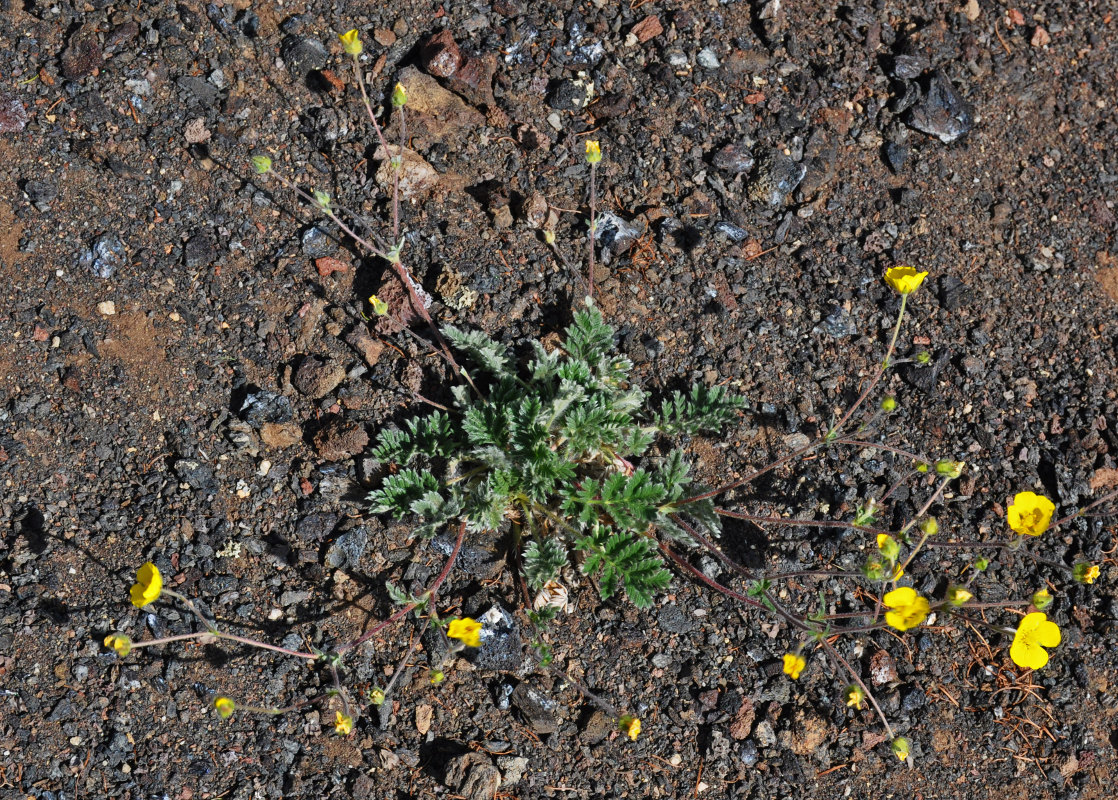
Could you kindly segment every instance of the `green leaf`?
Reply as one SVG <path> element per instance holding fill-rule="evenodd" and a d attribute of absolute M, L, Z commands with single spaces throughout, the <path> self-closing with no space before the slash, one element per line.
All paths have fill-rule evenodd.
<path fill-rule="evenodd" d="M 696 383 L 688 396 L 676 391 L 671 398 L 664 400 L 655 424 L 665 435 L 695 435 L 704 431 L 717 432 L 729 422 L 735 419 L 737 411 L 746 407 L 744 399 L 731 395 L 721 386 L 708 387 Z"/>
<path fill-rule="evenodd" d="M 383 462 L 391 462 L 403 465 L 410 464 L 418 454 L 428 458 L 443 457 L 456 450 L 460 445 L 455 436 L 448 415 L 441 411 L 437 411 L 427 417 L 415 418 L 405 421 L 406 430 L 384 430 L 378 437 L 378 443 L 372 452 L 373 457 Z"/>
<path fill-rule="evenodd" d="M 562 544 L 555 538 L 546 538 L 539 541 L 534 540 L 529 542 L 524 551 L 523 562 L 525 578 L 531 590 L 537 591 L 550 581 L 557 579 L 561 570 L 567 563 L 566 551 Z"/>
<path fill-rule="evenodd" d="M 381 488 L 372 492 L 368 496 L 372 513 L 390 513 L 399 518 L 410 512 L 412 502 L 422 497 L 428 492 L 436 492 L 439 487 L 438 480 L 429 472 L 420 473 L 413 469 L 406 469 L 386 478 Z"/>
<path fill-rule="evenodd" d="M 591 365 L 596 365 L 607 355 L 612 352 L 614 331 L 603 319 L 600 311 L 595 306 L 590 306 L 585 310 L 575 312 L 573 324 L 567 329 L 564 348 L 571 357 L 585 362 Z"/>
<path fill-rule="evenodd" d="M 480 367 L 495 376 L 502 376 L 508 374 L 507 357 L 507 350 L 504 345 L 492 339 L 480 331 L 464 331 L 450 325 L 445 325 L 442 329 L 447 339 L 458 349 L 462 351 Z"/>
<path fill-rule="evenodd" d="M 664 567 L 655 545 L 649 538 L 636 536 L 628 532 L 613 532 L 603 526 L 596 526 L 591 533 L 576 540 L 576 548 L 588 553 L 582 567 L 583 574 L 592 575 L 600 573 L 599 582 L 600 593 L 603 599 L 609 599 L 622 587 L 630 600 L 635 606 L 642 608 L 650 606 L 655 592 L 664 588 L 670 583 L 670 574 Z"/>

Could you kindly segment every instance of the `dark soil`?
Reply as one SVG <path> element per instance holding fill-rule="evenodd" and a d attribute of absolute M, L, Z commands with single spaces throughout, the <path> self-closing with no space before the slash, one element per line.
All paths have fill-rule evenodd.
<path fill-rule="evenodd" d="M 643 734 L 632 744 L 574 690 L 516 650 L 473 665 L 458 661 L 437 688 L 427 681 L 431 639 L 414 653 L 382 716 L 362 717 L 352 738 L 334 736 L 332 710 L 220 720 L 208 706 L 216 690 L 258 703 L 285 703 L 320 692 L 325 677 L 297 662 L 225 646 L 170 646 L 118 658 L 100 643 L 114 629 L 138 639 L 194 629 L 172 604 L 137 612 L 126 596 L 137 565 L 153 559 L 176 590 L 199 599 L 228 626 L 269 641 L 330 647 L 391 614 L 385 580 L 419 591 L 442 569 L 446 548 L 409 540 L 407 529 L 364 514 L 369 436 L 448 393 L 449 371 L 413 336 L 367 332 L 368 294 L 398 292 L 391 273 L 292 196 L 253 175 L 248 157 L 268 152 L 283 172 L 380 222 L 390 217 L 373 136 L 336 33 L 357 26 L 377 110 L 401 73 L 413 83 L 410 145 L 437 173 L 404 202 L 405 260 L 432 297 L 437 320 L 482 329 L 515 347 L 562 329 L 585 292 L 582 266 L 564 268 L 529 224 L 537 193 L 560 212 L 557 243 L 573 265 L 585 265 L 588 137 L 601 140 L 600 207 L 636 230 L 597 271 L 598 300 L 647 388 L 658 393 L 699 381 L 730 385 L 754 408 L 726 438 L 690 442 L 698 471 L 711 485 L 779 457 L 846 407 L 881 359 L 899 301 L 880 279 L 885 267 L 907 262 L 932 274 L 910 305 L 899 353 L 931 352 L 934 366 L 889 377 L 901 409 L 888 422 L 889 442 L 969 464 L 937 510 L 943 539 L 1004 539 L 1006 500 L 1026 488 L 1047 494 L 1066 515 L 1118 484 L 1118 295 L 1115 7 L 1107 2 L 1005 4 L 1002 0 L 890 3 L 514 0 L 392 3 L 0 0 L 0 526 L 0 790 L 17 798 L 400 798 L 482 796 L 539 797 L 1112 798 L 1118 737 L 1114 518 L 1081 519 L 1030 544 L 1046 560 L 1101 563 L 1103 576 L 1090 588 L 1019 556 L 1003 556 L 976 585 L 980 601 L 1026 598 L 1049 579 L 1064 640 L 1045 669 L 1027 677 L 1008 660 L 1008 637 L 946 618 L 917 631 L 839 640 L 913 746 L 915 770 L 897 765 L 875 716 L 842 706 L 843 677 L 814 649 L 800 681 L 781 674 L 780 655 L 798 643 L 789 630 L 681 577 L 649 613 L 600 599 L 586 579 L 571 582 L 573 609 L 552 628 L 557 664 L 611 703 L 643 718 Z M 747 509 L 848 519 L 860 501 L 889 487 L 908 465 L 879 453 L 835 450 L 732 497 Z M 775 569 L 858 565 L 872 543 L 825 530 L 733 528 L 724 537 L 734 556 Z M 439 595 L 444 615 L 523 605 L 514 575 L 479 542 Z M 379 635 L 345 662 L 349 686 L 384 685 L 420 628 L 410 620 Z M 909 570 L 917 588 L 939 597 L 969 554 L 929 549 Z M 821 587 L 834 600 L 857 585 L 789 581 L 782 588 L 806 612 Z M 913 480 L 889 508 L 897 523 L 916 510 L 929 488 Z M 991 608 L 990 621 L 1013 625 L 1013 613 Z"/>

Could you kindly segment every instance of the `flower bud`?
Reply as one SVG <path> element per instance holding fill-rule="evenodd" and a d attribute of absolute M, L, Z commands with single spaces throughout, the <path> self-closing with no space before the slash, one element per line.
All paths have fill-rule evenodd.
<path fill-rule="evenodd" d="M 944 459 L 936 462 L 935 466 L 935 470 L 938 475 L 952 479 L 956 479 L 960 477 L 965 467 L 965 462 Z"/>
<path fill-rule="evenodd" d="M 930 537 L 936 535 L 938 532 L 938 521 L 933 517 L 927 517 L 919 523 L 919 530 L 925 535 Z"/>
<path fill-rule="evenodd" d="M 963 587 L 953 586 L 948 589 L 946 596 L 948 604 L 954 607 L 959 607 L 963 605 L 974 597 L 972 593 Z"/>
<path fill-rule="evenodd" d="M 382 300 L 375 294 L 374 294 L 369 297 L 369 302 L 371 305 L 375 314 L 379 316 L 383 316 L 388 313 L 388 306 L 386 302 Z"/>
<path fill-rule="evenodd" d="M 314 190 L 313 195 L 314 200 L 317 206 L 324 211 L 328 212 L 330 208 L 331 199 L 328 193 L 320 190 Z"/>
<path fill-rule="evenodd" d="M 271 171 L 272 165 L 272 161 L 270 157 L 261 155 L 252 157 L 251 161 L 255 172 L 261 175 L 266 174 Z"/>
<path fill-rule="evenodd" d="M 394 87 L 391 97 L 391 103 L 394 108 L 399 108 L 404 106 L 407 102 L 407 92 L 405 88 L 401 83 L 397 82 Z"/>
<path fill-rule="evenodd" d="M 884 412 L 889 413 L 895 410 L 897 406 L 897 402 L 894 396 L 885 396 L 880 403 L 880 409 Z"/>
<path fill-rule="evenodd" d="M 1053 599 L 1050 593 L 1045 588 L 1037 591 L 1032 595 L 1031 602 L 1037 611 L 1044 611 L 1051 606 Z"/>
<path fill-rule="evenodd" d="M 386 699 L 386 696 L 384 690 L 378 687 L 369 691 L 369 699 L 372 705 L 379 707 L 383 705 Z"/>
<path fill-rule="evenodd" d="M 904 737 L 896 737 L 891 743 L 890 747 L 892 751 L 902 762 L 908 759 L 910 755 L 910 742 Z"/>
<path fill-rule="evenodd" d="M 602 158 L 599 141 L 595 140 L 587 140 L 585 146 L 586 147 L 585 156 L 587 163 L 592 164 L 596 164 L 600 162 Z"/>
<path fill-rule="evenodd" d="M 430 682 L 435 685 L 441 684 L 445 679 L 445 674 L 443 670 L 439 669 L 433 669 L 430 674 Z"/>
<path fill-rule="evenodd" d="M 852 684 L 845 687 L 842 696 L 844 702 L 847 707 L 854 708 L 858 710 L 862 709 L 866 694 L 864 690 L 858 685 Z"/>
<path fill-rule="evenodd" d="M 359 37 L 359 33 L 357 29 L 352 29 L 338 36 L 342 43 L 344 51 L 349 55 L 356 57 L 362 53 L 363 49 L 363 45 Z"/>
<path fill-rule="evenodd" d="M 1081 562 L 1074 565 L 1073 570 L 1073 577 L 1076 582 L 1084 584 L 1091 584 L 1100 576 L 1100 567 L 1096 565 L 1092 565 L 1085 562 Z"/>
<path fill-rule="evenodd" d="M 932 358 L 929 351 L 924 350 L 919 352 L 915 357 L 915 361 L 918 365 L 925 366 L 930 365 Z"/>
<path fill-rule="evenodd" d="M 111 648 L 121 657 L 127 656 L 130 652 L 132 645 L 131 639 L 125 634 L 114 633 L 107 636 L 104 640 L 104 645 Z"/>
<path fill-rule="evenodd" d="M 870 558 L 865 564 L 862 569 L 863 574 L 868 580 L 875 581 L 882 581 L 884 574 L 884 568 L 882 562 L 878 559 Z"/>
<path fill-rule="evenodd" d="M 231 717 L 235 711 L 236 705 L 232 699 L 224 696 L 219 696 L 214 699 L 213 704 L 217 712 L 222 719 L 227 719 Z"/>
<path fill-rule="evenodd" d="M 980 572 L 984 572 L 988 568 L 989 564 L 989 560 L 984 557 L 979 557 L 974 561 L 973 565 L 976 570 Z"/>
<path fill-rule="evenodd" d="M 888 561 L 893 562 L 897 560 L 899 553 L 899 543 L 891 536 L 885 533 L 877 535 L 877 546 L 882 556 Z"/>

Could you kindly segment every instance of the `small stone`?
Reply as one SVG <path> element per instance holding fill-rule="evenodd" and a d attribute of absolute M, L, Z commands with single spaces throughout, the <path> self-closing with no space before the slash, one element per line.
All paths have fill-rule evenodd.
<path fill-rule="evenodd" d="M 195 234 L 186 242 L 183 249 L 184 257 L 184 265 L 189 269 L 211 265 L 216 258 L 216 246 L 209 232 L 204 231 Z"/>
<path fill-rule="evenodd" d="M 373 38 L 377 43 L 383 47 L 390 47 L 395 44 L 398 38 L 395 32 L 389 29 L 379 28 L 374 30 Z"/>
<path fill-rule="evenodd" d="M 445 779 L 446 785 L 454 791 L 456 796 L 471 800 L 493 800 L 501 783 L 501 776 L 499 770 L 486 755 L 470 752 L 451 758 L 446 763 Z"/>
<path fill-rule="evenodd" d="M 439 181 L 439 175 L 431 165 L 416 152 L 408 148 L 403 148 L 399 177 L 399 194 L 402 201 L 411 201 L 421 199 L 435 189 Z M 387 193 L 391 194 L 395 170 L 383 147 L 378 147 L 373 156 L 381 162 L 375 175 L 378 185 Z M 395 145 L 390 145 L 392 155 L 399 153 L 401 149 Z"/>
<path fill-rule="evenodd" d="M 757 202 L 763 202 L 772 207 L 782 206 L 787 196 L 792 193 L 806 175 L 806 168 L 803 164 L 795 162 L 780 149 L 767 152 L 758 159 L 749 187 L 749 198 Z"/>
<path fill-rule="evenodd" d="M 327 256 L 315 259 L 315 264 L 316 270 L 320 276 L 327 277 L 336 272 L 344 272 L 348 271 L 348 265 L 344 262 L 336 258 Z"/>
<path fill-rule="evenodd" d="M 187 122 L 184 128 L 184 137 L 188 145 L 202 144 L 211 138 L 211 133 L 206 127 L 205 118 L 196 118 Z"/>
<path fill-rule="evenodd" d="M 103 279 L 109 279 L 117 269 L 125 264 L 125 250 L 124 245 L 120 238 L 113 234 L 105 233 L 95 239 L 90 249 L 81 255 L 79 259 L 79 265 L 91 271 L 96 276 Z"/>
<path fill-rule="evenodd" d="M 50 211 L 50 205 L 57 197 L 60 188 L 56 180 L 36 180 L 32 179 L 25 182 L 23 186 L 23 190 L 29 201 L 41 212 Z M 4 101 L 0 97 L 0 105 Z M 0 130 L 2 130 L 2 122 L 0 122 Z"/>
<path fill-rule="evenodd" d="M 482 622 L 481 645 L 474 660 L 474 665 L 480 669 L 489 669 L 501 671 L 512 671 L 518 668 L 523 661 L 522 642 L 518 624 L 513 617 L 497 605 L 477 618 Z"/>
<path fill-rule="evenodd" d="M 755 162 L 751 150 L 743 141 L 726 145 L 716 152 L 712 159 L 712 164 L 718 169 L 733 175 L 748 172 L 753 168 Z"/>
<path fill-rule="evenodd" d="M 512 704 L 524 717 L 534 732 L 539 735 L 557 734 L 559 727 L 556 713 L 557 703 L 539 691 L 529 686 L 527 682 L 521 682 L 515 688 L 511 697 Z"/>
<path fill-rule="evenodd" d="M 319 40 L 315 38 L 290 35 L 283 39 L 280 45 L 280 55 L 293 78 L 304 79 L 312 70 L 320 70 L 326 65 L 328 56 L 325 45 Z"/>
<path fill-rule="evenodd" d="M 901 54 L 894 57 L 892 68 L 892 76 L 899 80 L 912 80 L 917 78 L 929 68 L 930 64 L 925 56 L 910 54 Z"/>
<path fill-rule="evenodd" d="M 697 58 L 699 65 L 706 69 L 716 69 L 720 66 L 720 62 L 714 51 L 710 47 L 705 47 L 698 53 Z"/>
<path fill-rule="evenodd" d="M 98 312 L 105 316 L 112 316 L 116 314 L 116 309 L 114 301 L 103 301 L 97 305 Z"/>
<path fill-rule="evenodd" d="M 346 371 L 341 364 L 332 359 L 325 359 L 314 356 L 307 356 L 300 363 L 292 378 L 292 385 L 302 393 L 314 399 L 320 399 L 335 389 L 346 378 Z"/>
<path fill-rule="evenodd" d="M 1031 46 L 1035 48 L 1041 48 L 1050 44 L 1051 38 L 1046 29 L 1038 25 L 1034 31 L 1030 41 Z"/>
<path fill-rule="evenodd" d="M 351 457 L 363 451 L 369 445 L 369 437 L 363 426 L 343 420 L 337 419 L 328 423 L 313 435 L 313 444 L 320 457 L 327 461 L 341 461 Z"/>
<path fill-rule="evenodd" d="M 466 57 L 458 69 L 447 81 L 448 87 L 462 96 L 471 104 L 492 110 L 496 108 L 496 102 L 492 89 L 493 81 L 498 65 L 496 53 L 488 53 L 482 56 Z"/>
<path fill-rule="evenodd" d="M 317 258 L 329 255 L 336 250 L 337 244 L 330 235 L 317 226 L 311 226 L 303 233 L 301 241 L 304 254 L 310 258 Z"/>
<path fill-rule="evenodd" d="M 885 650 L 879 650 L 871 657 L 870 668 L 870 678 L 875 688 L 896 681 L 898 676 L 895 659 Z"/>
<path fill-rule="evenodd" d="M 910 152 L 909 147 L 900 143 L 889 141 L 884 146 L 884 153 L 888 165 L 894 174 L 899 174 L 907 162 Z"/>
<path fill-rule="evenodd" d="M 776 744 L 777 738 L 772 725 L 768 720 L 763 720 L 758 722 L 754 730 L 753 736 L 759 746 L 763 748 L 771 747 Z"/>
<path fill-rule="evenodd" d="M 175 473 L 180 481 L 197 490 L 211 490 L 217 487 L 212 468 L 195 460 L 183 458 L 176 461 L 173 467 Z"/>
<path fill-rule="evenodd" d="M 239 416 L 253 427 L 258 429 L 267 423 L 286 423 L 292 419 L 293 413 L 290 398 L 269 390 L 259 390 L 248 393 L 245 397 L 238 412 Z"/>
<path fill-rule="evenodd" d="M 906 123 L 917 130 L 937 138 L 944 143 L 952 143 L 970 131 L 974 124 L 973 108 L 959 96 L 951 82 L 941 70 L 936 70 L 929 78 L 926 90 L 921 98 L 906 113 Z"/>
<path fill-rule="evenodd" d="M 455 74 L 458 70 L 462 62 L 462 56 L 452 34 L 449 30 L 445 29 L 430 37 L 424 45 L 421 52 L 421 62 L 425 71 L 438 77 L 447 78 Z"/>
<path fill-rule="evenodd" d="M 103 63 L 103 56 L 95 27 L 84 25 L 72 35 L 66 48 L 61 57 L 61 70 L 64 77 L 73 80 L 78 80 L 95 72 Z"/>
<path fill-rule="evenodd" d="M 326 565 L 334 569 L 357 569 L 368 542 L 368 533 L 365 528 L 359 527 L 341 534 L 334 543 L 330 545 L 326 553 L 325 560 Z"/>
<path fill-rule="evenodd" d="M 23 130 L 29 121 L 29 117 L 22 101 L 14 95 L 0 91 L 0 133 L 17 133 Z"/>
<path fill-rule="evenodd" d="M 612 261 L 613 257 L 628 250 L 640 237 L 642 230 L 636 226 L 629 223 L 611 212 L 600 212 L 596 215 L 595 226 L 595 241 L 601 245 L 601 257 L 602 263 L 607 265 Z"/>
<path fill-rule="evenodd" d="M 649 15 L 633 26 L 630 32 L 640 43 L 644 43 L 664 32 L 663 26 L 657 15 Z"/>
<path fill-rule="evenodd" d="M 302 429 L 294 423 L 266 423 L 260 427 L 260 438 L 265 445 L 279 449 L 287 448 L 302 442 Z"/>
<path fill-rule="evenodd" d="M 387 347 L 382 341 L 371 336 L 364 326 L 358 326 L 353 329 L 345 336 L 345 340 L 362 358 L 370 368 L 376 364 Z"/>

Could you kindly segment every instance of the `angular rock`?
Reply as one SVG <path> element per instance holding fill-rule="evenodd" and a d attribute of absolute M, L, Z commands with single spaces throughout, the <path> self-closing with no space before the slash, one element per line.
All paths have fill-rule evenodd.
<path fill-rule="evenodd" d="M 340 461 L 351 457 L 361 452 L 368 446 L 369 437 L 363 426 L 340 419 L 336 419 L 329 422 L 315 433 L 313 437 L 313 444 L 320 457 L 328 461 Z"/>
<path fill-rule="evenodd" d="M 280 55 L 293 78 L 300 79 L 305 79 L 309 72 L 322 69 L 327 64 L 327 53 L 325 45 L 317 38 L 289 35 L 283 39 L 280 45 Z"/>
<path fill-rule="evenodd" d="M 25 107 L 20 98 L 6 92 L 0 92 L 0 133 L 16 133 L 22 131 L 30 120 Z"/>
<path fill-rule="evenodd" d="M 267 423 L 284 423 L 290 421 L 293 416 L 291 402 L 289 398 L 276 392 L 263 389 L 249 392 L 242 402 L 237 415 L 254 428 L 258 429 Z"/>
<path fill-rule="evenodd" d="M 974 124 L 973 107 L 961 98 L 950 81 L 941 70 L 936 70 L 928 79 L 927 87 L 922 97 L 909 109 L 905 118 L 906 123 L 915 129 L 937 138 L 944 143 L 954 142 L 972 129 Z"/>
<path fill-rule="evenodd" d="M 346 372 L 343 366 L 333 359 L 325 359 L 315 356 L 308 356 L 301 361 L 292 378 L 292 385 L 302 393 L 314 399 L 320 399 L 335 389 L 346 378 Z"/>
<path fill-rule="evenodd" d="M 424 198 L 438 185 L 439 175 L 433 167 L 415 151 L 404 147 L 402 154 L 399 181 L 400 199 L 411 201 Z M 373 157 L 381 162 L 374 177 L 381 189 L 387 193 L 391 193 L 393 184 L 395 171 L 391 160 L 385 152 L 383 147 L 377 147 Z M 400 148 L 395 145 L 389 145 L 392 157 L 401 152 Z"/>
<path fill-rule="evenodd" d="M 457 72 L 463 60 L 459 49 L 450 30 L 445 29 L 430 37 L 423 46 L 420 57 L 425 71 L 432 75 L 443 78 L 448 78 Z"/>
<path fill-rule="evenodd" d="M 91 25 L 83 25 L 71 37 L 66 48 L 61 57 L 61 70 L 64 77 L 73 80 L 78 80 L 91 74 L 103 64 L 103 56 L 95 27 Z"/>
<path fill-rule="evenodd" d="M 534 732 L 539 735 L 544 735 L 557 733 L 559 729 L 558 719 L 556 714 L 557 704 L 541 692 L 529 686 L 527 682 L 521 682 L 515 688 L 511 697 L 512 704 L 524 717 Z"/>
<path fill-rule="evenodd" d="M 772 150 L 762 155 L 757 161 L 749 187 L 749 198 L 756 202 L 763 202 L 772 207 L 782 206 L 787 196 L 792 193 L 806 175 L 806 166 L 795 162 L 781 150 Z"/>
<path fill-rule="evenodd" d="M 326 565 L 334 569 L 356 569 L 365 550 L 368 542 L 368 531 L 363 527 L 358 527 L 342 534 L 331 544 L 326 553 L 325 558 Z"/>
<path fill-rule="evenodd" d="M 400 71 L 398 80 L 408 92 L 408 129 L 415 135 L 425 134 L 435 141 L 444 141 L 457 137 L 462 133 L 471 131 L 485 124 L 485 117 L 481 112 L 470 106 L 453 92 L 444 88 L 432 77 L 410 66 Z"/>

